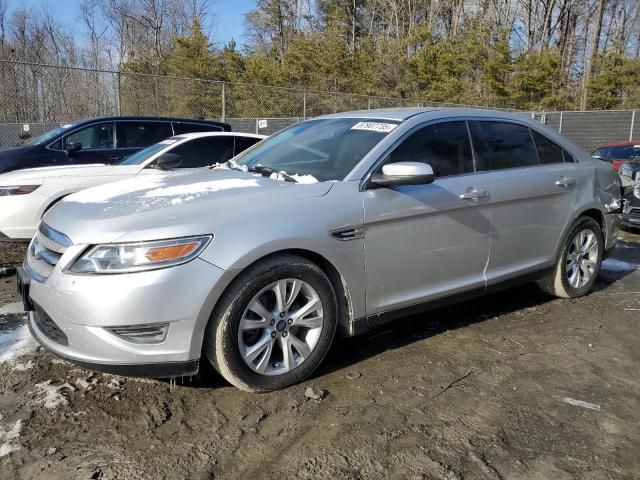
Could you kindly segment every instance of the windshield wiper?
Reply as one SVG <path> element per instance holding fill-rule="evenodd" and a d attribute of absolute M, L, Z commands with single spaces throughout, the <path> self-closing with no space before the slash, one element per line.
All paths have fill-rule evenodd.
<path fill-rule="evenodd" d="M 297 183 L 297 180 L 293 177 L 287 174 L 286 172 L 282 171 L 275 172 L 272 168 L 257 164 L 248 169 L 249 172 L 254 173 L 258 173 L 266 177 L 270 177 L 274 174 L 279 175 L 286 181 L 290 182 Z"/>

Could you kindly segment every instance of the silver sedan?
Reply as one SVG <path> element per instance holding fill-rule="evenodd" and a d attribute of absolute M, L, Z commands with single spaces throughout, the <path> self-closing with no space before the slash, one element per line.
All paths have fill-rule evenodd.
<path fill-rule="evenodd" d="M 102 371 L 145 376 L 192 375 L 207 360 L 232 384 L 247 391 L 268 391 L 289 386 L 309 376 L 324 359 L 337 332 L 349 337 L 406 315 L 523 282 L 537 282 L 547 293 L 566 298 L 583 296 L 593 287 L 603 258 L 613 248 L 620 215 L 620 181 L 612 166 L 593 159 L 566 139 L 524 116 L 472 109 L 400 109 L 344 113 L 310 120 L 293 126 L 261 142 L 225 164 L 193 173 L 172 172 L 101 186 L 69 196 L 48 212 L 30 246 L 19 281 L 33 334 L 48 350 L 73 362 Z"/>

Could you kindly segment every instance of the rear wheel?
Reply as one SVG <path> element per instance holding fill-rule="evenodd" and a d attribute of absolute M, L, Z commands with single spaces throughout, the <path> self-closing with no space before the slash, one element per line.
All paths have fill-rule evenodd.
<path fill-rule="evenodd" d="M 205 343 L 205 354 L 212 364 L 224 378 L 237 387 L 247 391 L 262 392 L 283 388 L 301 381 L 312 373 L 326 356 L 334 336 L 337 322 L 335 293 L 329 280 L 319 267 L 305 258 L 293 255 L 279 255 L 265 260 L 249 268 L 238 277 L 224 294 L 214 312 L 207 329 Z"/>
<path fill-rule="evenodd" d="M 590 217 L 582 217 L 575 223 L 562 249 L 553 271 L 543 280 L 539 284 L 543 291 L 562 298 L 573 298 L 585 295 L 590 291 L 594 284 L 598 275 L 603 257 L 604 249 L 604 237 L 599 224 Z"/>

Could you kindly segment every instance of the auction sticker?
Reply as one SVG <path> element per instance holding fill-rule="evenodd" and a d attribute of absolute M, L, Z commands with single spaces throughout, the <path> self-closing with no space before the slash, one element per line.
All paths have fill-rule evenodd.
<path fill-rule="evenodd" d="M 359 122 L 350 128 L 353 130 L 364 130 L 385 133 L 391 132 L 397 125 L 392 123 L 372 122 Z"/>

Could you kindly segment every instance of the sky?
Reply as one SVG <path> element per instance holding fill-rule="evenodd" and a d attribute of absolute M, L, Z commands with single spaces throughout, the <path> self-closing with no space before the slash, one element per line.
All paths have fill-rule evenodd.
<path fill-rule="evenodd" d="M 222 46 L 234 39 L 239 46 L 245 44 L 244 31 L 244 17 L 255 5 L 255 0 L 213 0 L 211 10 L 213 17 L 209 19 L 205 27 L 210 36 L 217 46 Z M 60 21 L 69 27 L 79 39 L 83 36 L 78 22 L 75 22 L 79 16 L 79 0 L 8 0 L 9 12 L 21 7 L 33 7 L 38 8 L 45 6 L 55 12 L 60 12 Z"/>

